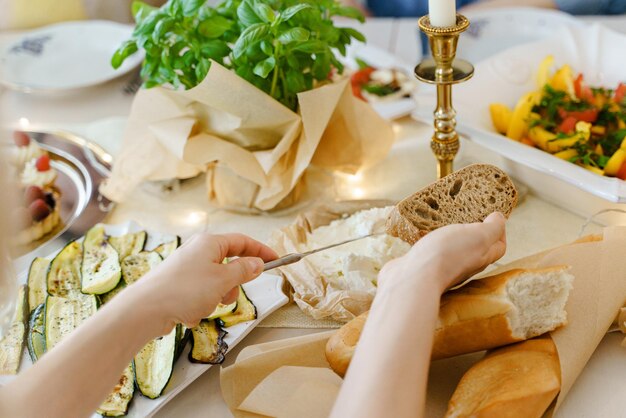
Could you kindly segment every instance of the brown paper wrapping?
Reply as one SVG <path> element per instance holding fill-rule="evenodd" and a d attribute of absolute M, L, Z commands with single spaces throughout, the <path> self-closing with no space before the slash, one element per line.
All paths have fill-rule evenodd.
<path fill-rule="evenodd" d="M 175 91 L 160 87 L 139 91 L 133 103 L 120 154 L 117 158 L 110 178 L 101 188 L 101 192 L 113 201 L 122 201 L 143 181 L 190 178 L 206 171 L 208 198 L 217 205 L 268 210 L 291 203 L 298 197 L 298 192 L 292 194 L 310 163 L 329 169 L 354 172 L 383 158 L 389 152 L 394 136 L 390 124 L 384 120 L 366 103 L 354 98 L 347 81 L 330 84 L 298 94 L 299 113 L 295 113 L 214 61 L 207 76 L 198 86 L 186 91 Z"/>
<path fill-rule="evenodd" d="M 278 270 L 291 286 L 290 292 L 291 296 L 301 310 L 315 319 L 331 318 L 337 321 L 346 322 L 368 310 L 373 300 L 374 294 L 354 289 L 341 289 L 329 282 L 306 258 L 297 263 L 282 267 Z M 298 252 L 301 245 L 306 243 L 308 233 L 321 226 L 328 225 L 334 220 L 361 210 L 392 205 L 395 202 L 384 200 L 363 200 L 359 201 L 344 201 L 319 206 L 299 215 L 293 223 L 273 233 L 269 244 L 280 256 L 294 252 Z"/>
<path fill-rule="evenodd" d="M 626 227 L 612 227 L 604 229 L 604 241 L 578 243 L 561 247 L 518 260 L 501 267 L 489 274 L 520 267 L 527 268 L 568 264 L 575 279 L 566 308 L 568 315 L 568 325 L 551 333 L 559 354 L 561 364 L 562 384 L 561 391 L 546 416 L 551 417 L 561 404 L 626 300 L 626 265 L 623 261 L 623 250 L 626 246 Z M 260 349 L 255 346 L 246 348 L 250 354 L 243 360 L 238 358 L 236 364 L 222 371 L 222 389 L 226 402 L 237 417 L 257 416 L 243 414 L 237 409 L 253 390 L 272 388 L 263 392 L 266 396 L 265 404 L 279 399 L 273 393 L 281 392 L 281 399 L 289 398 L 287 394 L 297 395 L 288 384 L 293 384 L 291 378 L 279 379 L 284 372 L 274 375 L 269 386 L 264 388 L 266 378 L 283 366 L 297 366 L 329 368 L 323 359 L 325 344 L 331 332 L 265 344 Z M 427 402 L 425 417 L 442 417 L 445 413 L 448 401 L 458 382 L 467 369 L 482 357 L 482 352 L 432 362 L 429 374 Z M 329 390 L 328 384 L 321 383 L 311 374 L 304 372 L 301 379 L 323 386 L 316 389 L 315 394 L 326 393 L 327 398 L 310 400 L 296 398 L 315 414 L 328 410 L 338 392 Z M 291 403 L 283 403 L 282 416 L 298 416 L 290 414 Z M 251 397 L 245 404 L 245 408 L 257 408 Z"/>

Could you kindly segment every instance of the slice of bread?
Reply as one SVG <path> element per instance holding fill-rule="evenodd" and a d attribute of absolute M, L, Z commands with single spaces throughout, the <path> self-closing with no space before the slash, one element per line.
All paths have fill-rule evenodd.
<path fill-rule="evenodd" d="M 511 179 L 501 170 L 494 166 L 483 164 L 474 164 L 457 171 L 441 179 L 398 203 L 388 218 L 386 226 L 387 233 L 412 244 L 430 232 L 438 228 L 449 224 L 481 222 L 490 214 L 496 210 L 508 217 L 517 203 L 517 192 Z"/>

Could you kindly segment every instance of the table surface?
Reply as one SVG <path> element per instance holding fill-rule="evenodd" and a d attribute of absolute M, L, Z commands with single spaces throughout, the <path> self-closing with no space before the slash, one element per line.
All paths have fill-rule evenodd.
<path fill-rule="evenodd" d="M 124 87 L 135 75 L 131 74 L 108 83 L 64 96 L 41 96 L 24 94 L 0 89 L 0 126 L 15 128 L 28 121 L 30 128 L 62 128 L 73 131 L 99 143 L 114 154 L 119 147 L 119 139 L 134 96 L 124 93 Z M 132 201 L 119 204 L 106 220 L 109 224 L 139 219 L 148 228 L 187 236 L 200 230 L 215 232 L 242 231 L 260 240 L 267 240 L 271 231 L 290 222 L 296 214 L 258 217 L 234 214 L 209 206 L 203 188 L 203 180 L 182 183 L 180 190 L 169 196 L 164 196 L 144 188 L 138 190 Z M 397 140 L 389 156 L 379 164 L 361 173 L 358 177 L 340 176 L 333 179 L 335 198 L 376 198 L 399 199 L 435 179 L 434 162 L 429 150 L 430 126 L 403 117 L 394 123 Z M 613 334 L 605 338 L 571 392 L 557 417 L 626 417 L 621 406 L 621 397 L 612 395 L 626 391 L 626 351 L 618 345 L 621 336 Z M 585 219 L 528 194 L 523 199 L 508 223 L 508 252 L 502 261 L 505 262 L 576 239 Z M 160 418 L 173 417 L 232 417 L 222 399 L 219 384 L 219 367 L 213 367 L 193 383 L 155 415 Z M 417 62 L 421 55 L 417 40 L 415 19 L 369 19 L 360 29 L 366 34 L 370 43 L 393 53 L 406 62 Z M 243 346 L 322 331 L 309 329 L 257 328 L 238 346 L 229 353 L 225 365 L 231 364 Z M 599 22 L 619 31 L 626 32 L 626 16 L 613 17 L 582 17 L 586 22 Z M 0 43 L 10 41 L 16 34 L 2 33 Z M 482 154 L 481 159 L 489 163 L 490 154 Z M 151 210 L 158 204 L 160 211 Z M 599 230 L 596 225 L 588 231 Z"/>

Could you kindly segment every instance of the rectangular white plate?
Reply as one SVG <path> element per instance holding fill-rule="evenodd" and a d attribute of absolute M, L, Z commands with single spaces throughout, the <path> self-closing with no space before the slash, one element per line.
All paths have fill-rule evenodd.
<path fill-rule="evenodd" d="M 537 89 L 534 78 L 540 62 L 548 55 L 554 55 L 556 67 L 569 63 L 575 74 L 582 72 L 588 85 L 616 88 L 619 82 L 626 80 L 626 57 L 624 53 L 625 35 L 595 25 L 584 29 L 565 28 L 551 38 L 509 49 L 477 64 L 474 77 L 465 83 L 454 86 L 453 99 L 461 132 L 474 142 L 514 162 L 567 183 L 610 202 L 626 202 L 626 182 L 618 179 L 601 176 L 540 150 L 509 139 L 494 131 L 488 108 L 491 103 L 503 103 L 513 108 L 523 94 Z M 413 115 L 424 120 L 431 120 L 435 101 L 432 89 L 423 89 L 418 96 L 418 107 Z M 545 190 L 546 184 L 527 182 L 529 186 L 544 195 L 554 194 L 555 190 Z"/>
<path fill-rule="evenodd" d="M 254 321 L 250 321 L 225 328 L 228 333 L 225 337 L 225 341 L 230 349 L 235 346 L 259 323 L 270 314 L 287 303 L 288 299 L 282 291 L 283 279 L 276 275 L 264 273 L 255 280 L 244 285 L 244 289 L 257 308 L 258 318 Z M 163 393 L 159 398 L 152 400 L 142 396 L 136 389 L 134 398 L 131 403 L 127 417 L 132 418 L 149 417 L 154 414 L 175 396 L 212 366 L 208 364 L 189 363 L 188 356 L 191 344 L 188 344 L 175 365 L 172 377 Z M 105 225 L 105 230 L 108 235 L 115 236 L 122 235 L 129 232 L 137 232 L 145 229 L 133 222 L 119 225 Z M 147 249 L 152 249 L 161 243 L 170 241 L 175 238 L 171 235 L 148 231 Z M 20 372 L 32 366 L 31 360 L 27 350 L 24 350 L 20 367 Z M 28 271 L 26 267 L 18 276 L 18 284 L 25 284 Z M 14 376 L 0 376 L 0 385 L 14 379 Z M 55 251 L 49 255 L 50 259 L 60 251 Z M 97 413 L 92 417 L 101 417 Z"/>

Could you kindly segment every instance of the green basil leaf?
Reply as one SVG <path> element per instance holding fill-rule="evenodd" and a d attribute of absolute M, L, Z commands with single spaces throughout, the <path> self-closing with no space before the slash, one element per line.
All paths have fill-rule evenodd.
<path fill-rule="evenodd" d="M 306 29 L 299 27 L 294 27 L 284 32 L 279 35 L 278 39 L 281 43 L 286 44 L 292 42 L 303 42 L 308 41 L 310 36 L 310 32 Z"/>
<path fill-rule="evenodd" d="M 254 3 L 254 8 L 255 14 L 265 22 L 269 23 L 273 22 L 276 18 L 275 14 L 271 7 L 263 3 Z"/>
<path fill-rule="evenodd" d="M 139 23 L 149 15 L 152 11 L 157 9 L 157 8 L 138 0 L 132 2 L 131 9 L 131 13 L 134 18 L 136 23 Z"/>
<path fill-rule="evenodd" d="M 292 53 L 287 55 L 287 62 L 290 68 L 294 69 L 295 70 L 299 70 L 303 67 L 301 67 L 301 62 L 298 58 L 296 54 Z"/>
<path fill-rule="evenodd" d="M 209 70 L 210 66 L 210 62 L 207 58 L 207 60 L 201 60 L 196 63 L 195 71 L 196 79 L 197 77 L 197 82 L 200 83 L 206 76 Z"/>
<path fill-rule="evenodd" d="M 331 7 L 330 12 L 331 16 L 341 16 L 350 18 L 355 19 L 362 23 L 366 22 L 363 14 L 357 9 L 352 7 L 345 7 L 339 6 L 337 7 Z"/>
<path fill-rule="evenodd" d="M 157 44 L 164 40 L 165 36 L 170 29 L 174 26 L 174 20 L 171 18 L 163 18 L 156 23 L 152 36 L 153 41 Z"/>
<path fill-rule="evenodd" d="M 188 17 L 192 16 L 197 13 L 200 8 L 207 1 L 205 0 L 183 0 L 182 9 L 183 15 Z"/>
<path fill-rule="evenodd" d="M 227 44 L 219 40 L 210 40 L 203 43 L 200 49 L 200 51 L 203 57 L 208 58 L 214 59 L 220 62 L 222 58 L 228 55 L 231 51 Z"/>
<path fill-rule="evenodd" d="M 319 40 L 313 39 L 314 40 L 309 40 L 295 46 L 293 50 L 301 51 L 307 53 L 318 53 L 325 52 L 327 48 L 327 44 Z"/>
<path fill-rule="evenodd" d="M 112 67 L 116 69 L 120 67 L 125 59 L 129 56 L 137 52 L 138 48 L 136 42 L 132 40 L 127 40 L 116 50 L 111 59 L 111 63 Z"/>
<path fill-rule="evenodd" d="M 258 23 L 250 26 L 246 28 L 239 38 L 235 44 L 233 48 L 233 54 L 235 58 L 239 58 L 245 51 L 248 47 L 257 42 L 260 42 L 264 36 L 268 34 L 269 30 L 269 26 L 264 23 Z"/>
<path fill-rule="evenodd" d="M 237 16 L 240 22 L 245 28 L 258 23 L 261 23 L 261 20 L 254 10 L 253 6 L 252 6 L 248 0 L 244 0 L 237 9 Z"/>
<path fill-rule="evenodd" d="M 258 75 L 259 77 L 266 78 L 269 74 L 276 66 L 276 59 L 272 56 L 264 60 L 259 62 L 253 69 L 254 74 Z"/>
<path fill-rule="evenodd" d="M 356 39 L 358 41 L 365 43 L 366 39 L 364 35 L 360 32 L 352 28 L 351 28 L 343 27 L 345 28 L 340 28 L 340 30 L 352 38 Z"/>
<path fill-rule="evenodd" d="M 198 29 L 199 33 L 208 38 L 217 38 L 223 35 L 226 31 L 230 29 L 233 23 L 233 22 L 226 18 L 218 15 L 216 15 L 204 21 L 199 24 Z"/>
<path fill-rule="evenodd" d="M 163 8 L 163 9 L 168 11 L 171 16 L 176 17 L 182 15 L 183 8 L 181 2 L 181 0 L 168 0 L 168 1 Z"/>
<path fill-rule="evenodd" d="M 262 52 L 269 56 L 274 54 L 274 49 L 272 43 L 268 41 L 264 40 L 260 42 L 260 47 L 262 51 Z"/>
<path fill-rule="evenodd" d="M 159 9 L 155 9 L 148 14 L 135 28 L 133 32 L 133 36 L 138 36 L 145 35 L 150 36 L 152 33 L 157 23 L 163 16 Z"/>
<path fill-rule="evenodd" d="M 301 11 L 305 9 L 312 9 L 313 7 L 312 5 L 305 3 L 302 3 L 289 7 L 280 13 L 281 20 L 283 21 L 287 21 L 291 19 L 294 15 Z"/>
<path fill-rule="evenodd" d="M 306 90 L 307 88 L 304 75 L 299 71 L 292 70 L 288 70 L 285 76 L 286 80 L 286 84 L 289 91 L 296 92 L 301 92 Z"/>
<path fill-rule="evenodd" d="M 326 80 L 331 72 L 330 56 L 332 53 L 327 52 L 317 54 L 311 70 L 312 75 L 318 80 Z"/>

